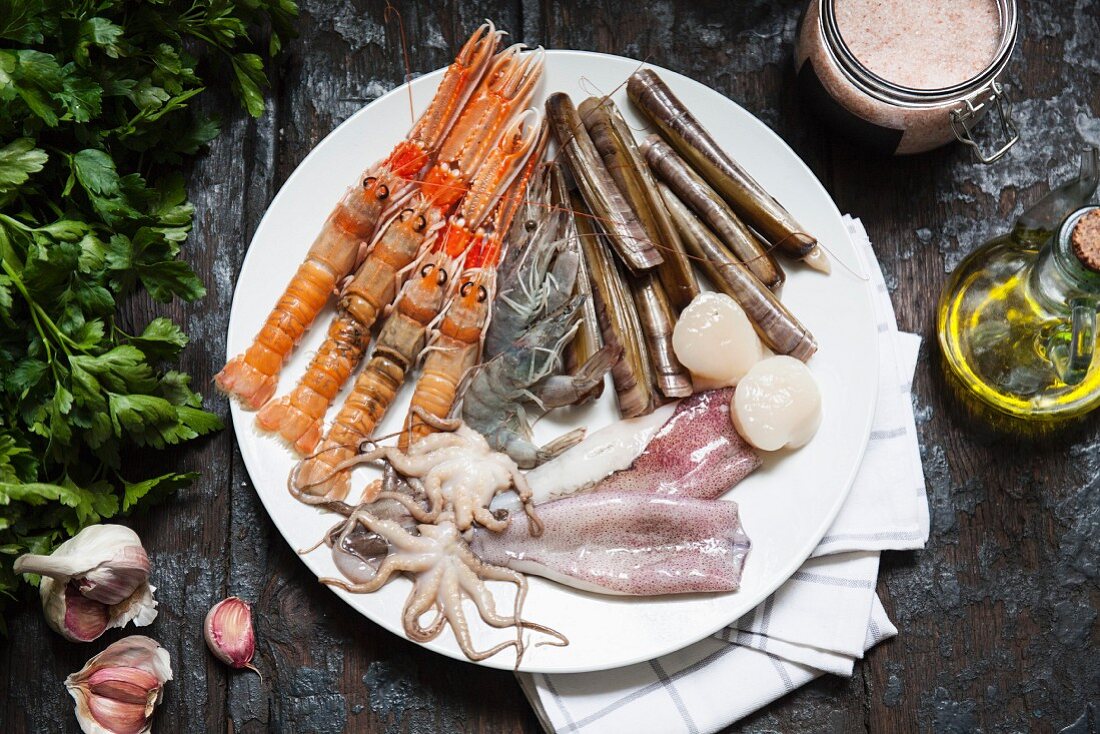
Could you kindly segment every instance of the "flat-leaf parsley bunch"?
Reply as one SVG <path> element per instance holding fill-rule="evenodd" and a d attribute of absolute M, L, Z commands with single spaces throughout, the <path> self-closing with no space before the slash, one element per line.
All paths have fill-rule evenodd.
<path fill-rule="evenodd" d="M 179 165 L 219 133 L 217 123 L 187 108 L 204 87 L 197 71 L 225 74 L 250 115 L 263 111 L 264 65 L 249 36 L 267 35 L 267 53 L 273 56 L 293 33 L 294 0 L 20 0 L 0 3 L 0 593 L 11 596 L 19 583 L 10 565 L 21 552 L 43 553 L 82 527 L 133 509 L 193 480 L 194 474 L 176 473 L 134 478 L 121 464 L 126 451 L 163 449 L 222 427 L 216 416 L 203 410 L 187 374 L 171 369 L 189 337 L 167 317 L 132 328 L 119 315 L 119 306 L 143 293 L 158 301 L 196 300 L 205 288 L 179 253 L 192 225 L 193 207 L 187 200 Z"/>

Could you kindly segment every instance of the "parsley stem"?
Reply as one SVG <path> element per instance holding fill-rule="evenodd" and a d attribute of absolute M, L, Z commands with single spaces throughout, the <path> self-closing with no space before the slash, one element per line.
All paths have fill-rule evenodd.
<path fill-rule="evenodd" d="M 5 259 L 0 261 L 5 272 L 19 291 L 28 305 L 33 320 L 45 347 L 47 352 L 47 356 L 51 355 L 46 331 L 42 328 L 44 323 L 55 342 L 66 354 L 72 356 L 66 344 L 80 351 L 86 351 L 61 330 L 45 311 L 29 293 L 20 276 Z"/>

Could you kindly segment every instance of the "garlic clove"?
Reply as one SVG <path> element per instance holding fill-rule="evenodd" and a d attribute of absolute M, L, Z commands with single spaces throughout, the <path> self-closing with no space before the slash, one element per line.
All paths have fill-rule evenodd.
<path fill-rule="evenodd" d="M 102 603 L 82 596 L 74 581 L 63 585 L 47 577 L 43 579 L 40 591 L 46 620 L 50 627 L 71 641 L 81 642 L 94 640 L 104 633 L 110 624 L 110 615 L 108 606 Z M 60 591 L 55 593 L 54 586 L 60 587 Z"/>
<path fill-rule="evenodd" d="M 82 731 L 86 734 L 144 734 L 151 730 L 151 718 L 156 705 L 162 699 L 164 683 L 172 679 L 170 658 L 166 650 L 148 637 L 134 635 L 116 642 L 88 661 L 84 668 L 66 678 L 65 685 L 75 702 L 75 712 Z"/>
<path fill-rule="evenodd" d="M 220 660 L 234 668 L 247 668 L 260 673 L 251 663 L 255 650 L 255 639 L 250 605 L 236 596 L 226 599 L 213 606 L 207 614 L 204 625 L 204 634 L 207 645 L 215 656 Z"/>
<path fill-rule="evenodd" d="M 107 629 L 123 626 L 131 621 L 138 626 L 150 624 L 157 615 L 152 586 L 148 582 L 150 562 L 137 534 L 124 526 L 107 524 L 89 526 L 47 555 L 23 555 L 16 560 L 14 568 L 17 573 L 32 573 L 43 575 L 39 588 L 44 612 L 50 627 L 72 641 L 87 641 L 95 639 Z"/>

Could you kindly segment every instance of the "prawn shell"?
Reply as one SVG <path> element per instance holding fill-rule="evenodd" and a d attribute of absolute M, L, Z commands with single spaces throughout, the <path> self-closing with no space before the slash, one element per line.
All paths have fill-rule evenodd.
<path fill-rule="evenodd" d="M 801 260 L 817 247 L 817 239 L 806 232 L 790 213 L 716 143 L 707 131 L 652 69 L 641 69 L 630 76 L 627 85 L 628 97 L 658 128 L 663 136 L 718 192 L 724 200 L 768 242 L 786 256 Z"/>
<path fill-rule="evenodd" d="M 786 354 L 807 361 L 817 350 L 817 343 L 810 331 L 784 306 L 775 294 L 757 279 L 744 263 L 737 260 L 705 225 L 696 218 L 670 188 L 662 184 L 660 189 L 671 215 L 679 228 L 684 242 L 716 289 L 730 296 L 742 307 L 762 340 L 769 348 L 779 354 Z"/>
<path fill-rule="evenodd" d="M 623 262 L 631 271 L 642 272 L 663 263 L 663 257 L 649 239 L 646 232 L 605 167 L 569 96 L 564 93 L 554 93 L 546 101 L 547 118 L 560 147 L 560 151 L 588 207 L 600 220 L 608 239 Z"/>

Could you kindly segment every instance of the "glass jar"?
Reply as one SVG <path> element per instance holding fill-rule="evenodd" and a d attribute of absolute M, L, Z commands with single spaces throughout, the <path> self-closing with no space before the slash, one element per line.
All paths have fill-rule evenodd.
<path fill-rule="evenodd" d="M 795 50 L 796 79 L 803 94 L 830 126 L 868 146 L 896 155 L 924 152 L 958 139 L 972 147 L 985 164 L 1000 158 L 1019 138 L 1001 80 L 1016 43 L 1018 28 L 1016 0 L 810 0 L 799 26 Z M 980 146 L 973 133 L 980 119 L 994 110 L 998 129 L 992 146 Z"/>

